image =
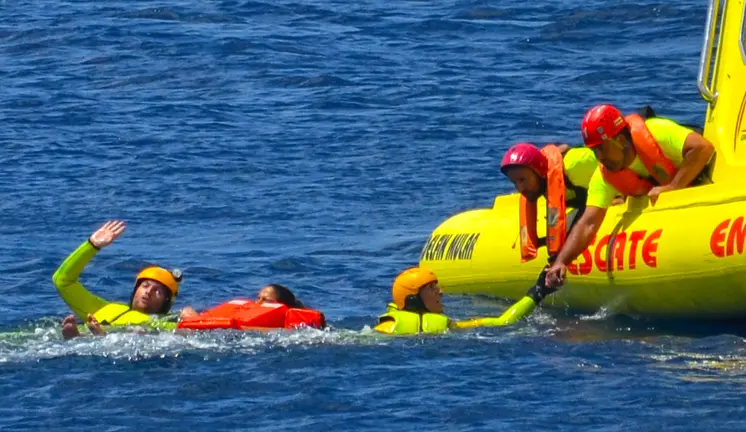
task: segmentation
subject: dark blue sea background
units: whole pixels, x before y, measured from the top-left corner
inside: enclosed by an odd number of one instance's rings
[[[613,102],[627,112],[651,103],[658,113],[685,123],[703,124],[706,105],[697,93],[696,80],[707,8],[705,1],[391,1],[281,0],[273,1],[15,1],[0,2],[0,331],[0,392],[0,429],[31,431],[289,430],[294,431],[504,430],[611,431],[743,430],[746,344],[738,327],[697,323],[669,323],[541,309],[514,327],[471,330],[439,336],[395,338],[372,334],[371,327],[390,299],[390,286],[397,272],[416,263],[427,236],[445,218],[471,208],[491,206],[494,196],[511,190],[497,168],[503,151],[517,141],[580,143],[579,123],[587,108],[599,102]],[[331,328],[290,333],[114,334],[63,341],[57,324],[69,311],[50,280],[60,262],[107,219],[125,219],[128,231],[88,265],[81,279],[90,290],[112,301],[128,300],[136,272],[149,262],[182,269],[186,275],[177,304],[203,309],[238,296],[252,296],[271,281],[290,286],[304,302],[325,312]],[[444,301],[451,317],[462,318],[499,314],[510,302],[486,297],[449,297]]]

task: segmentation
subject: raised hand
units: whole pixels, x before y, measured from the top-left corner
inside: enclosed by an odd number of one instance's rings
[[[120,220],[112,220],[107,222],[90,236],[89,240],[94,247],[101,249],[113,243],[126,229],[126,224]]]

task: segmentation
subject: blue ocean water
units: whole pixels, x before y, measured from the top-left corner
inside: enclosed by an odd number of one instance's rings
[[[3,430],[445,430],[739,430],[745,417],[742,394],[746,383],[746,345],[741,328],[665,323],[541,310],[512,328],[475,330],[450,335],[393,339],[370,333],[370,327],[387,304],[394,275],[416,262],[427,235],[446,217],[469,208],[489,206],[495,195],[510,190],[496,167],[503,151],[515,141],[580,143],[579,120],[590,105],[609,101],[629,111],[651,102],[659,113],[686,123],[702,123],[705,108],[695,84],[707,2],[595,1],[361,1],[230,1],[30,2],[0,2],[0,142],[3,148],[0,180],[0,329],[28,333],[0,339],[0,425]],[[127,232],[89,264],[82,281],[103,298],[127,300],[135,274],[146,262],[178,267],[186,273],[178,303],[202,309],[237,296],[251,296],[268,281],[287,284],[308,304],[325,312],[332,329],[284,334],[120,334],[62,342],[57,323],[69,312],[50,281],[62,259],[111,217],[127,220]],[[449,313],[457,318],[499,313],[508,303],[493,299],[456,297],[445,300]]]

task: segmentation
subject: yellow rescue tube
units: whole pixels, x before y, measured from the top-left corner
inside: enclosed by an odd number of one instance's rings
[[[611,207],[593,243],[571,266],[564,287],[544,301],[545,306],[562,307],[581,312],[595,312],[605,308],[612,313],[651,317],[725,319],[746,317],[746,258],[744,254],[746,235],[746,192],[738,183],[718,183],[664,193],[653,207],[646,197],[628,199],[626,204]],[[518,237],[518,194],[496,197],[493,209],[470,210],[451,217],[436,228],[422,249],[419,263],[435,272],[444,291],[448,293],[484,294],[515,299],[522,298],[547,261],[546,247],[540,248],[538,258],[522,264]],[[545,203],[539,199],[539,236],[545,236]]]

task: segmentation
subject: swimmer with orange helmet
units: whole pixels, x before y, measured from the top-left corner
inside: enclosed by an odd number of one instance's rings
[[[545,286],[544,279],[546,273],[543,271],[536,284],[529,289],[526,296],[514,304],[499,317],[490,317],[480,318],[464,321],[455,321],[443,314],[443,306],[441,302],[442,292],[439,287],[436,275],[431,271],[422,267],[413,267],[404,271],[395,279],[392,289],[393,303],[389,304],[387,312],[379,317],[379,321],[374,330],[387,334],[402,335],[425,333],[441,333],[451,329],[465,329],[479,327],[493,327],[510,325],[529,315],[540,302],[556,289]]]
[[[85,267],[99,251],[113,243],[125,230],[126,226],[123,221],[113,220],[107,222],[95,232],[71,254],[64,261],[53,275],[53,282],[60,295],[75,313],[66,317],[62,322],[62,332],[65,340],[81,335],[76,323],[76,316],[85,322],[92,334],[97,335],[107,334],[101,325],[119,326],[134,325],[145,325],[158,326],[157,315],[162,317],[168,313],[178,292],[182,276],[178,269],[170,270],[155,266],[146,267],[137,276],[129,304],[109,302],[89,292],[78,280]],[[185,307],[180,314],[180,318],[196,315],[196,311],[190,307]]]

